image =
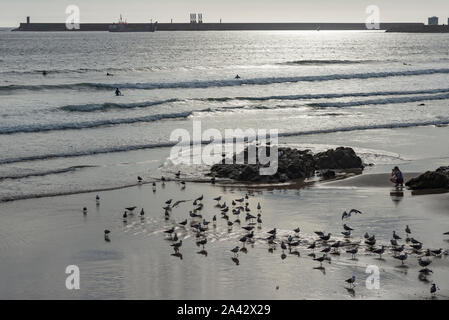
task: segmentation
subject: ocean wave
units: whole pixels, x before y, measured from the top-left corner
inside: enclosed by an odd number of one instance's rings
[[[404,95],[421,94],[427,94],[442,93],[449,92],[449,88],[442,88],[440,89],[418,90],[390,91],[384,91],[362,92],[338,93],[329,93],[307,94],[285,95],[274,96],[254,97],[217,97],[200,99],[200,100],[212,102],[226,102],[235,100],[252,101],[284,100],[304,100],[327,99],[333,99],[353,97],[363,97],[386,96]]]
[[[400,91],[384,91],[370,92],[348,93],[314,94],[292,95],[275,96],[253,97],[219,97],[188,99],[176,99],[176,98],[158,101],[147,101],[131,103],[114,103],[110,102],[99,104],[67,105],[55,109],[70,112],[89,112],[106,111],[114,109],[126,109],[143,108],[175,102],[188,101],[217,102],[242,101],[258,101],[281,100],[303,100],[326,99],[331,99],[349,97],[367,97],[374,96],[405,95],[426,94],[449,93],[449,88],[444,88],[440,89],[422,90]],[[256,106],[242,106],[224,107],[210,108],[194,111],[197,112],[207,112],[222,111],[240,109],[273,109],[266,106],[258,105]],[[292,106],[279,106],[273,108],[292,108]],[[320,104],[315,105],[320,107]]]
[[[334,102],[326,103],[328,102],[320,103],[314,103],[308,105],[310,106],[322,108],[337,108],[358,106],[373,105],[381,105],[392,104],[409,103],[427,101],[441,100],[445,100],[449,99],[449,93],[444,94],[432,95],[423,96],[403,97],[394,98],[376,99],[358,101],[340,102]]]
[[[108,103],[96,104],[72,105],[63,106],[57,109],[70,112],[89,112],[106,111],[112,109],[126,109],[143,108],[175,102],[184,101],[180,99],[167,99],[169,100],[155,101],[148,101],[132,103],[125,104],[106,102]]]
[[[398,77],[439,74],[449,74],[449,69],[444,68],[442,69],[431,69],[403,71],[383,72],[360,73],[340,74],[305,76],[279,77],[244,79],[197,81],[146,83],[87,83],[32,85],[12,85],[0,86],[0,91],[31,90],[53,90],[57,89],[76,90],[112,90],[116,88],[127,89],[153,90],[160,89],[184,89],[199,88],[222,87],[226,87],[248,85],[264,85],[288,83],[307,82],[316,82],[338,80],[365,79],[377,78]]]
[[[112,119],[82,122],[61,123],[51,124],[42,124],[7,127],[0,128],[0,135],[22,133],[48,132],[49,131],[74,130],[94,128],[111,125],[130,124],[142,122],[152,122],[167,119],[184,119],[191,115],[193,112],[188,112],[175,113],[163,114],[158,114],[141,117],[130,118]]]
[[[24,173],[12,175],[0,176],[0,181],[8,179],[15,180],[27,178],[32,177],[40,177],[50,175],[65,173],[70,172],[74,172],[80,169],[91,167],[96,167],[94,166],[72,166],[72,167],[42,171]]]
[[[318,65],[342,65],[361,64],[365,64],[378,62],[382,62],[383,61],[369,60],[331,60],[333,59],[327,60],[314,60],[310,59],[312,60],[299,60],[287,61],[279,63],[279,64],[284,65],[310,65],[314,66]]]
[[[73,152],[57,153],[10,158],[0,159],[0,165],[13,163],[46,160],[57,158],[69,158],[102,154],[110,153],[125,152],[148,149],[172,147],[178,143],[176,142],[167,142],[163,143],[158,143],[120,146],[98,149]],[[426,126],[442,126],[449,125],[449,118],[444,118],[446,119],[422,121],[399,123],[389,123],[369,125],[361,125],[353,126],[322,129],[288,132],[279,133],[280,137],[300,136],[322,134],[326,134],[342,132],[360,131],[382,129],[395,129]],[[203,144],[209,144],[211,141],[202,141]]]

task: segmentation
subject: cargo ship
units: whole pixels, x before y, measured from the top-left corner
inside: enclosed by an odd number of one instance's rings
[[[157,28],[157,22],[148,24],[128,24],[122,17],[122,15],[120,15],[120,20],[116,23],[110,24],[108,27],[108,31],[111,32],[155,32]]]

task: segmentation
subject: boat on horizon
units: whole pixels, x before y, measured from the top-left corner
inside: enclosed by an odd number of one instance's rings
[[[113,23],[108,26],[108,31],[111,32],[155,32],[157,28],[157,21],[154,23],[145,24],[145,23],[128,24],[126,20],[123,19],[122,15],[120,15],[120,19],[117,23]]]

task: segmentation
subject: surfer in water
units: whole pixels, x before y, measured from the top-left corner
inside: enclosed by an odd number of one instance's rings
[[[115,94],[117,96],[121,96],[122,95],[121,91],[117,88],[116,87]]]
[[[43,76],[46,76],[47,74],[48,73],[44,70],[42,73]]]
[[[114,75],[108,72],[107,73],[106,75],[108,76],[112,76]]]
[[[396,165],[392,171],[391,177],[390,181],[394,183],[396,187],[403,187],[404,179],[403,180],[403,175],[399,168]]]
[[[241,77],[237,74],[235,77],[235,79],[240,79]]]

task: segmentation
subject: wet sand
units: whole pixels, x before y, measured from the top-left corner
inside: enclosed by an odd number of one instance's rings
[[[1,282],[0,297],[4,299],[34,298],[41,299],[318,299],[430,299],[430,282],[435,281],[440,288],[437,299],[449,299],[449,261],[446,255],[432,258],[433,262],[430,268],[435,272],[424,281],[418,279],[417,255],[411,255],[403,267],[388,248],[382,260],[366,250],[362,237],[365,232],[376,235],[379,244],[388,245],[393,229],[405,239],[404,227],[407,223],[413,231],[413,237],[423,242],[425,248],[448,248],[448,243],[442,233],[449,231],[448,194],[414,196],[406,190],[401,197],[391,196],[389,187],[382,187],[379,181],[382,176],[364,175],[337,182],[315,184],[304,189],[255,190],[249,201],[253,215],[259,201],[262,205],[262,227],[255,229],[255,243],[246,245],[247,253],[239,252],[239,266],[232,259],[231,249],[240,244],[238,240],[246,233],[236,223],[230,231],[215,205],[214,197],[221,195],[228,204],[234,199],[243,197],[248,190],[242,186],[224,186],[201,183],[187,183],[185,190],[178,182],[166,182],[164,189],[159,182],[155,194],[150,184],[99,193],[101,198],[100,206],[96,206],[94,193],[25,200],[1,204],[2,223],[0,229]],[[343,248],[340,255],[330,255],[332,261],[323,263],[324,270],[310,255],[308,245],[318,239],[314,231],[332,232],[334,240],[343,241],[341,213],[352,208],[360,209],[364,214],[352,216],[346,223],[355,229],[350,241],[354,243],[363,242],[355,260]],[[193,208],[192,201],[182,203],[174,209],[168,221],[164,221],[163,208],[166,199],[191,200],[204,194],[202,215],[209,221],[217,214],[217,227],[207,232],[206,256],[196,244],[195,233],[181,227],[176,223],[188,218],[188,212]],[[286,251],[284,260],[279,245],[270,253],[266,240],[267,230],[278,228],[278,239],[294,234],[293,229],[301,227],[301,243],[297,249],[299,257]],[[80,290],[66,290],[65,285],[65,267],[76,264],[80,269]],[[162,231],[176,225],[176,232],[183,243],[180,251],[184,259],[172,256],[174,252]],[[380,288],[372,291],[365,286],[367,265],[378,266],[380,273]],[[124,222],[122,216],[125,207],[136,205],[136,213]],[[354,275],[357,279],[355,291],[347,290],[344,280]],[[111,229],[110,242],[104,242],[103,229]],[[137,214],[142,206],[145,210],[145,218],[141,219]],[[318,257],[324,245],[318,243],[315,253]],[[361,188],[350,181],[365,181]],[[88,216],[83,216],[82,209],[85,205],[88,209]],[[367,184],[368,179],[377,181],[374,187]]]

